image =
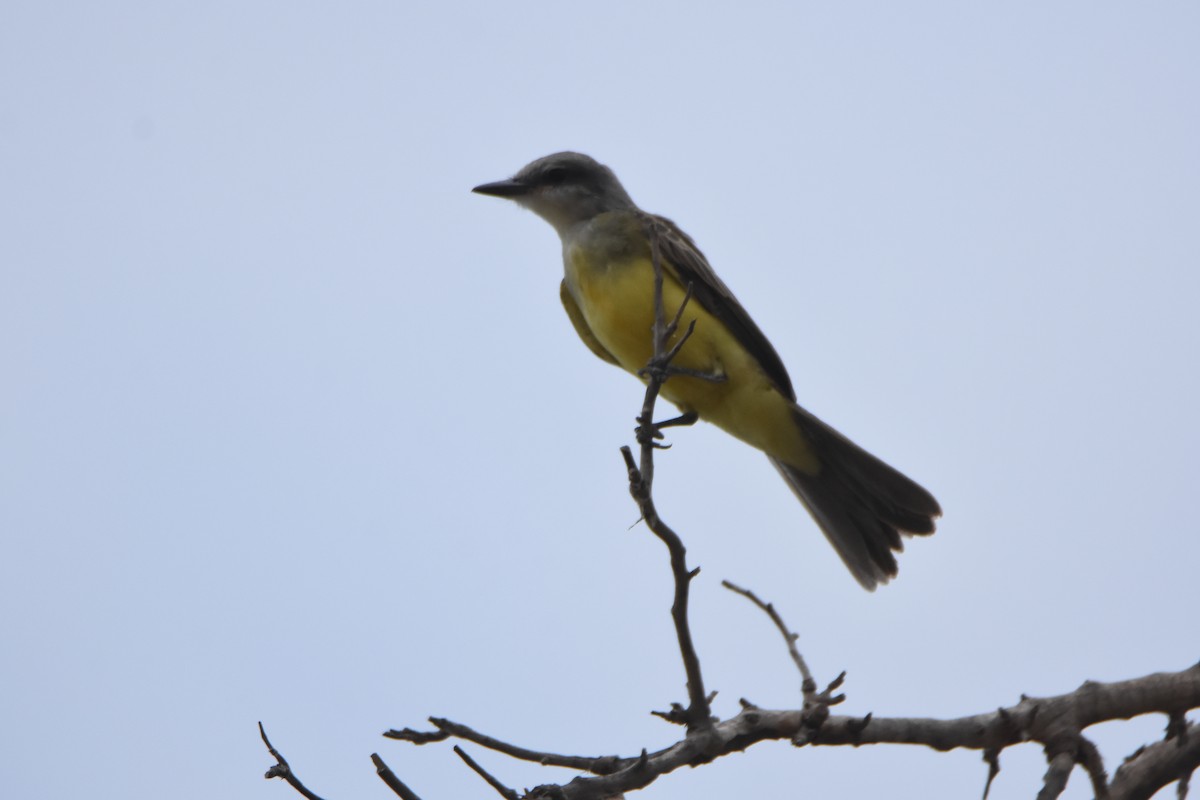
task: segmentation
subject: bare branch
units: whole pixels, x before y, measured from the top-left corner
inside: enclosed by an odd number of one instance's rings
[[[371,759],[379,776],[389,788],[403,800],[421,800],[421,798],[410,789],[399,779],[382,759],[376,754],[371,754]]]
[[[664,334],[666,338],[672,337],[677,330],[685,310],[693,297],[694,283],[689,281],[686,288],[685,294],[672,320],[665,328]],[[689,326],[689,333],[686,335],[690,336],[690,332],[694,327],[694,319]]]
[[[1165,738],[1169,740],[1175,738],[1186,739],[1188,732],[1188,724],[1185,713],[1178,710],[1169,714],[1165,734]]]
[[[1042,789],[1037,796],[1037,800],[1054,800],[1065,790],[1070,773],[1074,766],[1074,760],[1069,753],[1061,752],[1051,758]]]
[[[528,749],[511,744],[479,732],[465,725],[444,718],[432,717],[428,720],[439,730],[430,733],[414,732],[407,728],[402,731],[391,730],[384,734],[385,737],[421,744],[453,737],[470,742],[517,759],[537,763],[541,765],[574,769],[602,775],[612,773],[623,767],[628,759],[622,759],[615,755],[595,757],[565,755]]]
[[[752,591],[740,587],[727,580],[722,580],[722,586],[735,593],[744,596],[767,614],[785,639],[791,657],[802,677],[802,693],[806,702],[816,694],[816,681],[796,645],[799,635],[788,628],[773,605],[762,600]]]
[[[1174,736],[1140,749],[1132,755],[1117,769],[1109,788],[1111,800],[1146,800],[1172,781],[1179,781],[1178,796],[1186,797],[1190,775],[1200,766],[1200,729],[1195,725],[1187,725],[1183,735]]]
[[[268,738],[261,720],[258,724],[261,738],[271,755],[278,762],[263,775],[267,779],[280,778],[284,780],[308,800],[323,800],[319,796],[309,790],[294,774],[285,758],[272,745]]]
[[[801,746],[810,743],[829,716],[829,707],[841,703],[846,696],[833,694],[844,682],[845,672],[840,673],[825,690],[818,692],[816,681],[796,645],[800,634],[790,630],[773,604],[763,601],[752,591],[740,587],[728,581],[721,581],[724,587],[747,598],[768,615],[787,643],[788,651],[802,678],[801,689],[804,701],[801,730],[792,740],[794,745]]]
[[[962,748],[996,752],[1024,741],[1041,741],[1038,734],[1056,727],[1067,715],[1083,728],[1107,720],[1200,707],[1200,665],[1176,673],[1160,673],[1128,681],[1088,684],[1068,694],[1045,698],[1025,698],[1009,708],[956,719],[890,718],[831,715],[808,744],[812,746],[903,744],[928,746],[940,751]],[[804,710],[766,710],[744,701],[740,714],[713,725],[705,736],[688,735],[670,747],[635,758],[615,759],[613,772],[592,777],[578,777],[564,785],[539,787],[531,797],[555,797],[564,800],[598,800],[644,788],[666,773],[744,750],[764,740],[791,740],[804,730]],[[1200,733],[1193,724],[1184,735],[1152,745],[1119,769],[1109,788],[1110,799],[1149,798],[1153,792],[1200,766]],[[1076,752],[1068,748],[1054,768],[1054,780],[1062,781],[1076,762]]]
[[[463,749],[456,745],[452,748],[456,754],[474,771],[479,775],[506,800],[521,800],[518,793],[504,785],[470,757]]]
[[[386,738],[409,742],[417,745],[421,745],[443,741],[449,738],[450,734],[443,730],[431,731],[418,731],[407,727],[401,730],[390,729],[383,734]]]
[[[647,526],[668,548],[675,586],[674,599],[671,611],[686,675],[689,700],[687,719],[690,728],[703,728],[711,725],[711,712],[708,697],[705,690],[699,660],[692,638],[688,622],[689,584],[697,573],[688,569],[686,561],[686,551],[678,535],[659,517],[650,493],[650,488],[643,478],[645,473],[635,464],[630,449],[625,446],[622,451],[628,469],[631,493]],[[643,444],[643,459],[652,448],[650,444]]]
[[[667,324],[663,302],[663,279],[658,224],[651,216],[643,219],[650,244],[654,276],[653,356],[643,372],[647,382],[641,413],[638,417],[640,457],[636,463],[629,447],[623,447],[622,452],[628,472],[630,492],[647,526],[668,548],[675,586],[674,599],[671,611],[685,672],[689,702],[685,715],[689,731],[707,730],[712,726],[710,698],[705,690],[699,659],[693,642],[688,619],[689,586],[699,570],[689,570],[686,561],[686,550],[681,539],[659,516],[652,498],[653,458],[658,431],[653,422],[654,408],[662,386],[670,376],[671,361],[694,330],[694,321],[672,348],[668,346],[672,329],[676,327],[691,294],[687,292],[671,323]]]
[[[988,748],[984,750],[983,759],[989,766],[988,774],[983,793],[982,800],[987,800],[991,786],[995,778],[1000,772],[999,758],[1000,748]]]
[[[1086,771],[1091,781],[1095,800],[1109,800],[1108,776],[1104,766],[1102,757],[1095,743],[1080,734],[1078,738],[1076,757],[1077,761]]]
[[[1129,718],[1150,713],[1169,713],[1179,708],[1200,708],[1200,664],[1178,672],[1154,674],[1134,679],[1109,683],[1086,683],[1074,692],[1047,698],[1024,698],[1016,705],[993,712],[947,720],[920,718],[875,718],[856,734],[853,727],[854,718],[833,716],[827,721],[814,745],[895,743],[924,745],[939,750],[958,748],[981,749],[1007,746],[1028,740],[1046,742],[1046,732],[1067,717],[1081,730],[1101,722]]]

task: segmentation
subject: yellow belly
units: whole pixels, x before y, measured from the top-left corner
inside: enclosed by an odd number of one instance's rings
[[[771,382],[755,360],[719,320],[693,298],[685,310],[676,339],[694,318],[695,330],[673,362],[675,366],[726,377],[720,383],[687,376],[672,376],[663,386],[662,395],[683,411],[690,411],[753,446],[797,468],[816,473],[819,463],[795,422],[790,402]],[[653,291],[653,266],[648,256],[639,255],[615,262],[594,263],[577,248],[572,248],[566,258],[567,285],[594,336],[625,370],[636,374],[652,357]],[[664,275],[663,297],[667,320],[672,318],[684,298],[684,289],[669,272]]]

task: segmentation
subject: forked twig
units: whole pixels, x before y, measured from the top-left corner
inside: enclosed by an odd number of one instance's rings
[[[753,591],[742,588],[728,581],[721,581],[725,588],[748,599],[768,615],[787,643],[788,651],[802,678],[801,689],[804,702],[800,729],[792,739],[793,744],[800,746],[812,743],[829,716],[829,708],[844,701],[845,695],[833,693],[844,683],[846,672],[841,672],[823,691],[818,691],[816,682],[797,646],[799,634],[790,630],[772,603],[761,600]],[[861,725],[868,724],[870,715]]]

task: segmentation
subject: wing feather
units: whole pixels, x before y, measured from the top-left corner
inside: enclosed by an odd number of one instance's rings
[[[719,278],[693,240],[669,219],[655,215],[647,215],[655,224],[665,265],[685,287],[692,283],[694,299],[723,323],[745,349],[757,360],[763,371],[789,399],[796,400],[788,372],[774,348],[730,290]]]

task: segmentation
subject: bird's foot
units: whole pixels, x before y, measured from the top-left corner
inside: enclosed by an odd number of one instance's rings
[[[663,428],[689,426],[695,424],[699,418],[695,411],[688,411],[678,416],[656,423],[642,417],[638,418],[639,425],[635,430],[636,439],[640,445],[650,444],[659,449],[666,449],[670,445],[661,445],[656,440],[664,439]]]

